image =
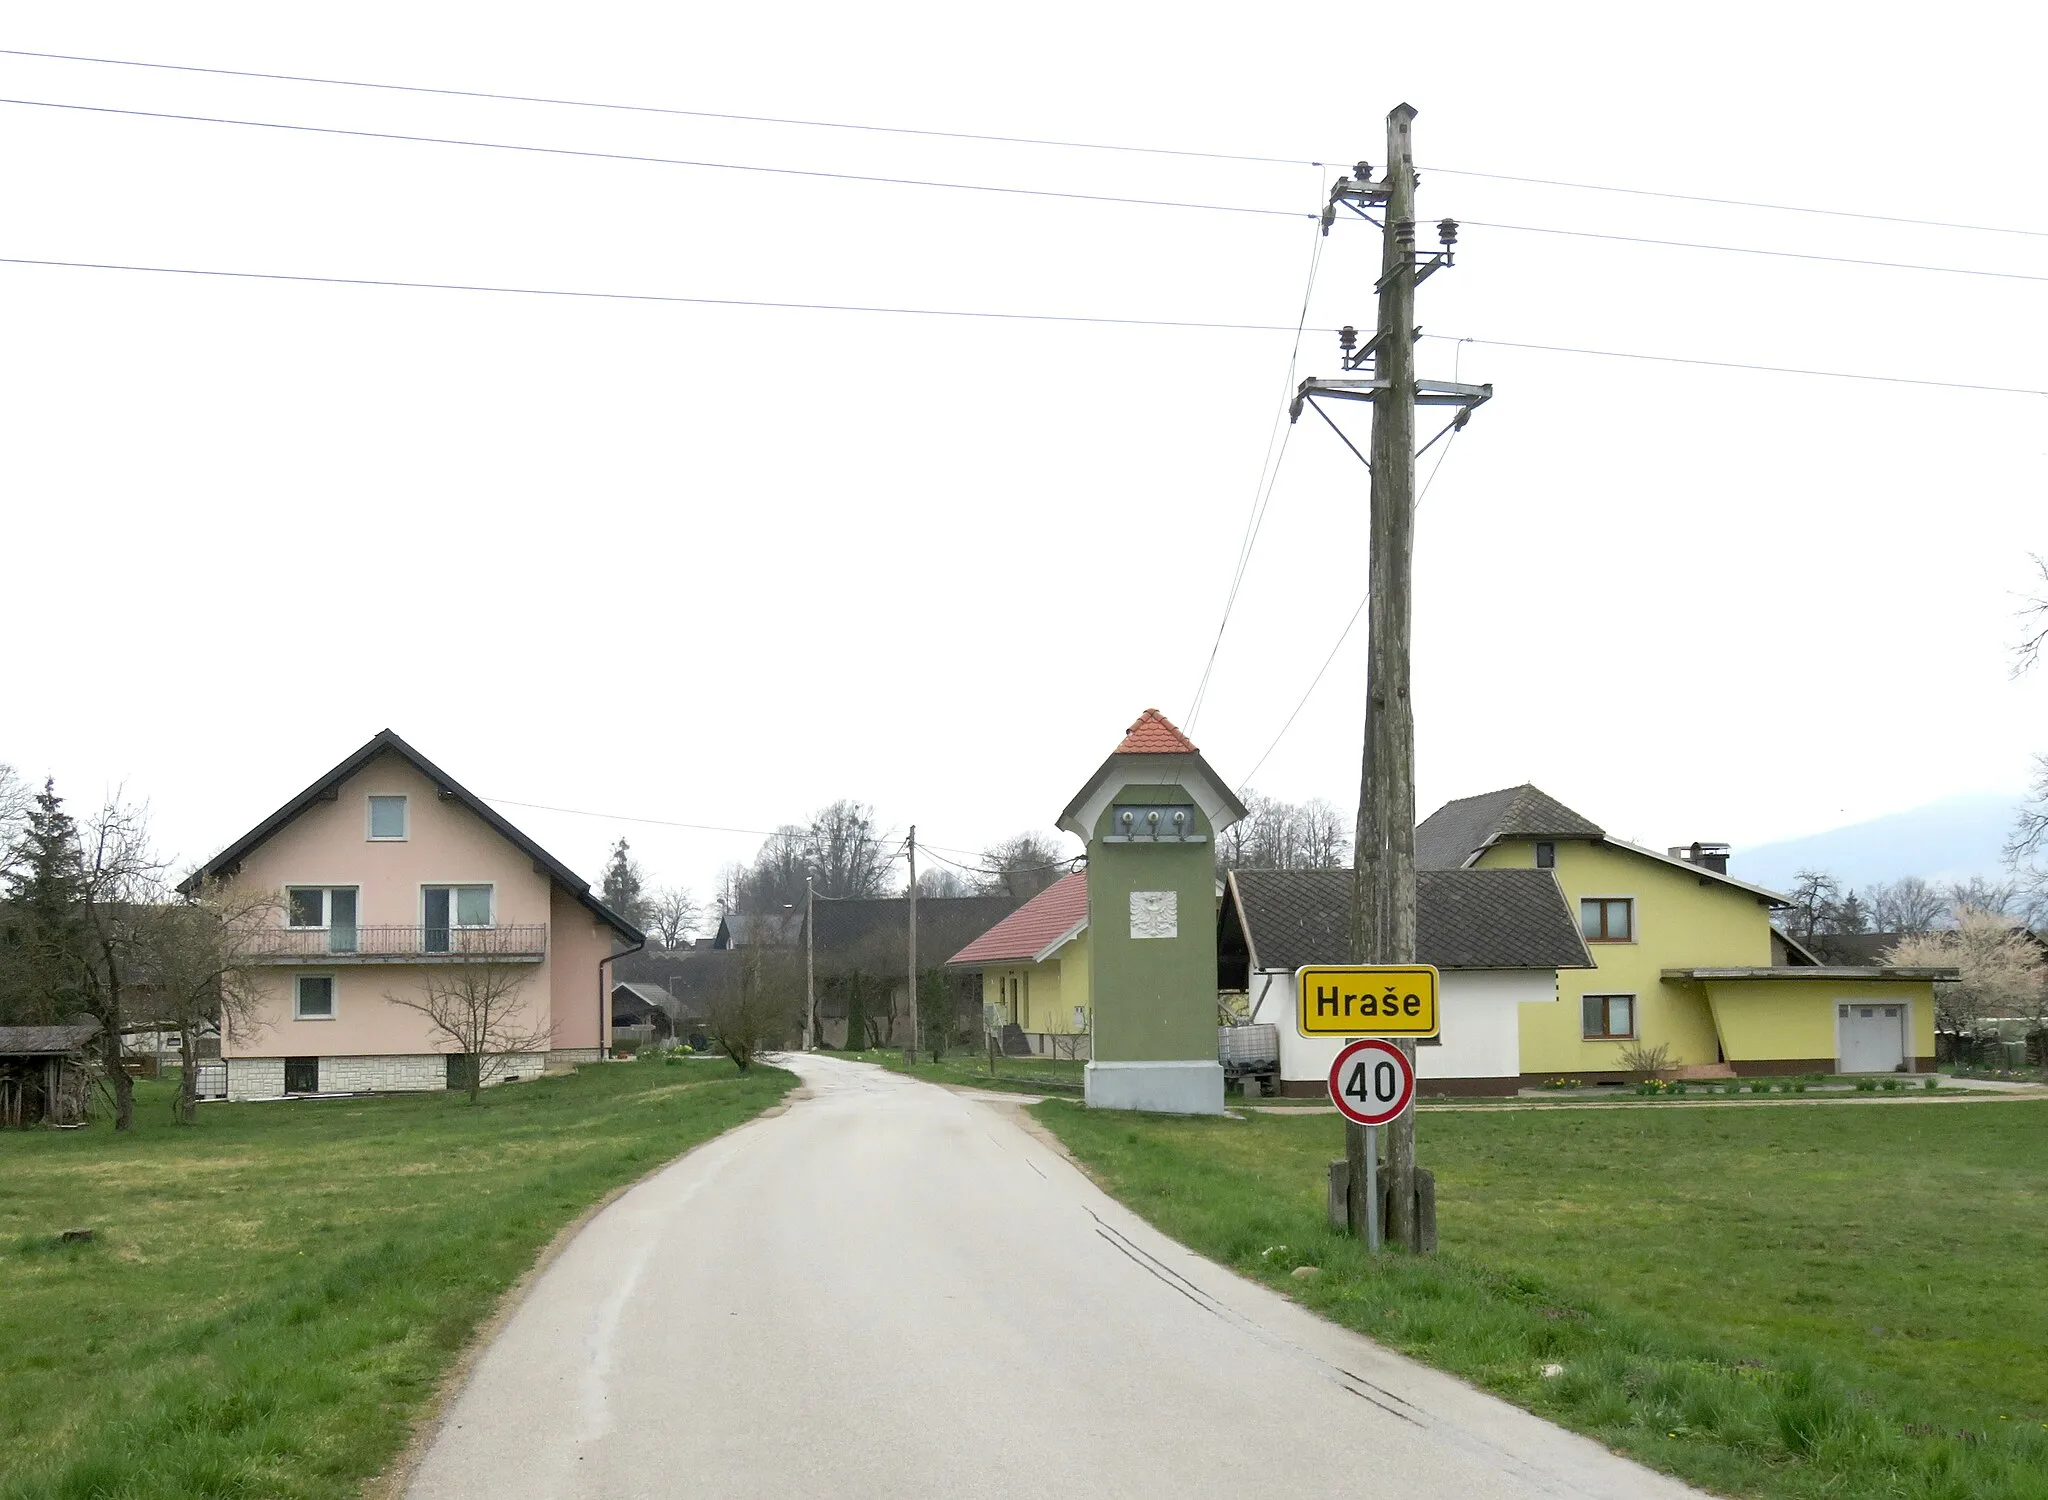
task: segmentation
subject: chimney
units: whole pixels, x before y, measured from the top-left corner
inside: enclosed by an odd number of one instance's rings
[[[1695,841],[1688,849],[1685,856],[1690,862],[1721,875],[1726,875],[1731,846],[1725,842]]]

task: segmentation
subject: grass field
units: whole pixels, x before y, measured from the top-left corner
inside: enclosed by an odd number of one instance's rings
[[[906,1069],[899,1050],[871,1049],[865,1052],[842,1054],[850,1059],[873,1063],[933,1082],[1023,1092],[1057,1092],[1079,1094],[1083,1085],[1085,1062],[1041,1057],[999,1059],[993,1077],[985,1053],[952,1053],[935,1065],[925,1057]]]
[[[74,1133],[0,1132],[0,1498],[25,1500],[180,1500],[184,1497],[351,1497],[395,1455],[450,1360],[559,1228],[604,1194],[778,1101],[795,1080],[781,1071],[706,1063],[611,1065],[489,1090],[473,1108],[459,1095],[206,1105],[190,1129],[170,1124],[170,1084],[139,1086],[136,1131],[120,1139],[104,1123]],[[59,1244],[60,1230],[93,1227],[92,1244]]]
[[[2048,1488],[2048,1102],[2017,1101],[1941,1107],[1872,1102],[1787,1107],[1430,1113],[1420,1124],[1421,1157],[1439,1181],[1441,1254],[1371,1259],[1323,1220],[1325,1165],[1343,1150],[1334,1118],[1258,1115],[1242,1121],[1110,1115],[1051,1100],[1033,1109],[1105,1186],[1170,1235],[1335,1319],[1661,1468],[1724,1494],[2037,1500]],[[1290,1273],[1305,1263],[1322,1269],[1305,1282]]]

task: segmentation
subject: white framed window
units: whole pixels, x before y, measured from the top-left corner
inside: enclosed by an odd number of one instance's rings
[[[487,884],[439,885],[422,887],[422,913],[426,950],[432,952],[450,951],[453,931],[465,929],[484,929],[494,926],[494,887]]]
[[[294,886],[286,888],[286,924],[291,930],[326,931],[329,935],[327,947],[330,952],[352,952],[356,949],[358,891],[356,887],[327,887]]]
[[[335,981],[333,976],[303,974],[295,977],[294,988],[294,1019],[302,1021],[319,1020],[333,1020],[335,1016]]]
[[[405,841],[408,837],[408,798],[403,795],[373,795],[368,797],[368,838],[372,841]]]

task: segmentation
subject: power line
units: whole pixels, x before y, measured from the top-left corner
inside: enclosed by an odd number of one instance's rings
[[[1650,246],[1677,248],[1855,266],[2037,282],[2048,281],[2048,274],[2028,273],[1922,263],[1910,263],[1756,247],[1728,245],[1626,235],[1544,226],[1534,226],[1462,219],[1464,226]]]
[[[1284,460],[1294,424],[1285,420],[1294,385],[1301,340],[1316,281],[1324,239],[1319,229],[1313,239],[1303,298],[1283,383],[1280,406],[1274,417],[1239,552],[1214,640],[1185,720],[1189,733],[1194,731],[1223,639]]]
[[[857,183],[913,187],[1090,202],[1233,213],[1270,217],[1315,218],[1299,211],[1235,205],[1152,199],[1013,186],[932,180],[669,157],[462,138],[441,137],[295,123],[154,111],[0,96],[0,104],[153,120],[220,125],[378,141],[426,144],[639,164],[650,164]]]
[[[1531,185],[1671,200],[1704,204],[1972,232],[2048,238],[2048,231],[1927,219],[1812,206],[1805,206],[1631,187],[1607,185],[1450,168],[1438,166],[1421,169],[1447,175]]]
[[[1062,139],[773,116],[553,96],[364,80],[17,49],[0,48],[0,56],[364,90],[807,128],[1077,150],[1285,166],[1324,167],[1322,159]],[[1466,178],[1723,206],[1959,231],[2048,238],[2045,230],[1928,219],[1851,210],[1427,165],[1421,170]]]
[[[1007,144],[1291,166],[1323,166],[1319,161],[1190,149],[1111,144],[947,130],[793,118],[626,103],[372,81],[1,48],[0,55],[133,68],[382,91],[752,123]]]
[[[889,314],[911,316],[1256,332],[1296,332],[1294,326],[1191,320],[1124,318],[1103,316],[786,301],[464,283],[425,282],[387,278],[352,277],[0,256],[0,264],[340,286],[467,292],[543,297],[763,309]]]
[[[1798,367],[1790,367],[1692,357],[1554,345],[1463,336],[1424,334],[1423,338],[1493,347],[1769,373],[1994,393],[2048,396],[2048,389],[2041,389]]]
[[[1326,674],[1370,600],[1369,592],[1360,601],[1312,680],[1272,741],[1239,783],[1240,789],[1246,788],[1285,737]],[[1416,497],[1415,506],[1419,508],[1436,479],[1456,442],[1459,429],[1454,428],[1444,449]]]
[[[445,291],[607,301],[784,310],[818,311],[1127,327],[1296,334],[1296,325],[1165,319],[787,301],[369,278],[0,256],[0,265],[93,270],[317,285]],[[1833,370],[1459,336],[1424,334],[1425,338],[1493,347],[1922,387],[2048,397],[2048,390]]]

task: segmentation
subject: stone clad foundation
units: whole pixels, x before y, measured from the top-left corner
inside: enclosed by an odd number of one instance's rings
[[[447,1089],[448,1053],[320,1057],[318,1076],[320,1094],[435,1092]],[[284,1097],[286,1067],[284,1058],[234,1058],[226,1060],[228,1100],[274,1099]],[[573,1049],[566,1057],[561,1053],[511,1055],[484,1080],[487,1087],[500,1082],[538,1078],[552,1065],[559,1071],[563,1062],[599,1061],[599,1049]]]

